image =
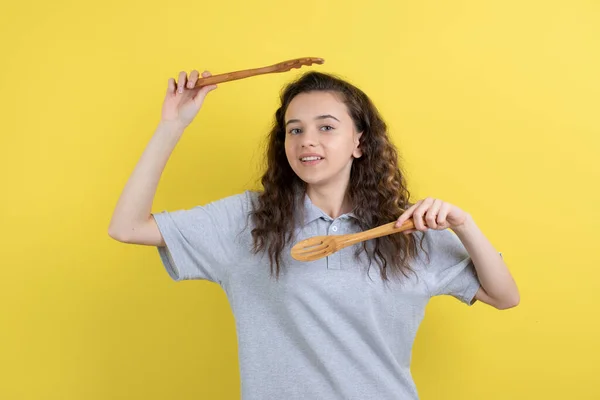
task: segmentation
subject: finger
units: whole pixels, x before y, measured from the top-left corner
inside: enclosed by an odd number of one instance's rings
[[[199,72],[197,70],[193,70],[190,74],[189,78],[187,82],[187,86],[189,89],[193,89],[194,88],[199,76]]]
[[[168,83],[167,90],[167,94],[172,95],[174,95],[176,86],[175,79],[173,78],[169,78]]]
[[[206,71],[203,71],[201,75],[202,75],[202,78],[206,78],[212,75],[211,74],[210,72],[205,70]],[[207,86],[202,86],[202,88],[204,88]],[[206,90],[205,91],[206,93]]]
[[[181,71],[179,74],[179,78],[177,84],[177,88],[179,93],[183,93],[186,82],[187,75],[185,71]]]
[[[449,212],[451,208],[451,204],[445,202],[440,209],[437,220],[438,220],[438,224],[445,226],[447,222],[446,220]]]
[[[217,88],[217,85],[206,85],[208,86],[203,86],[201,90],[203,91],[203,95],[205,95],[209,92]],[[212,76],[212,75],[209,71],[205,71],[202,73],[202,77],[205,78]]]
[[[428,227],[432,229],[437,229],[438,225],[436,221],[437,219],[438,214],[442,204],[442,201],[438,199],[434,199],[433,203],[432,204],[428,210],[425,218]]]
[[[413,214],[413,219],[416,227],[419,231],[423,231],[428,230],[424,220],[424,216],[429,208],[431,203],[431,198],[426,198],[428,199],[423,200],[419,207],[416,208]]]
[[[395,225],[396,228],[400,227],[401,225],[411,217],[413,212],[419,204],[419,203],[413,205],[403,212],[401,215],[398,219]]]
[[[194,97],[194,99],[197,103],[202,102],[208,93],[217,88],[217,85],[210,85],[206,86],[202,86],[198,93]],[[207,77],[211,76],[211,74],[209,71],[205,71],[202,73],[202,77],[206,78]]]
[[[413,212],[413,219],[416,230],[423,231],[427,229],[425,224],[423,215],[424,211],[419,211],[419,213],[418,214],[416,210],[414,214]]]

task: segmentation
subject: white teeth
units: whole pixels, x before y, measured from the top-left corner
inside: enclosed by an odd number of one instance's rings
[[[311,161],[323,159],[320,157],[313,156],[311,157],[304,157],[300,159],[303,161]]]

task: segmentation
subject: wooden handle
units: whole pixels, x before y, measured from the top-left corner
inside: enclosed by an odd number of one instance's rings
[[[415,228],[414,222],[411,218],[403,223],[400,227],[396,228],[395,225],[397,221],[382,225],[378,227],[365,231],[349,235],[348,240],[344,242],[344,247],[352,245],[359,242],[368,240],[396,233]]]
[[[197,87],[211,85],[229,81],[237,80],[262,74],[284,72],[291,70],[293,68],[299,68],[305,65],[309,66],[313,64],[323,64],[325,59],[313,57],[305,57],[281,62],[270,66],[243,70],[226,73],[198,79],[195,85]]]

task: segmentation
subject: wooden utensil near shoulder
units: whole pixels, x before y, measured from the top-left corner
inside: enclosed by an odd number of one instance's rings
[[[286,72],[294,68],[300,68],[303,66],[309,66],[313,64],[323,64],[325,59],[314,57],[305,57],[285,61],[269,66],[251,69],[247,69],[228,73],[220,74],[198,79],[195,85],[197,87],[211,85],[229,81],[241,79],[262,74],[273,73]]]
[[[298,261],[313,261],[330,255],[342,249],[360,242],[416,228],[412,218],[403,223],[403,225],[397,228],[394,227],[397,221],[391,222],[366,231],[350,234],[321,236],[317,236],[306,239],[299,242],[294,245],[291,250],[291,256]]]

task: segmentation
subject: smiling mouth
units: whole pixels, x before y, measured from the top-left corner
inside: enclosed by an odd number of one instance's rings
[[[312,156],[310,157],[304,157],[299,159],[303,162],[306,162],[322,160],[324,158],[316,156]]]

